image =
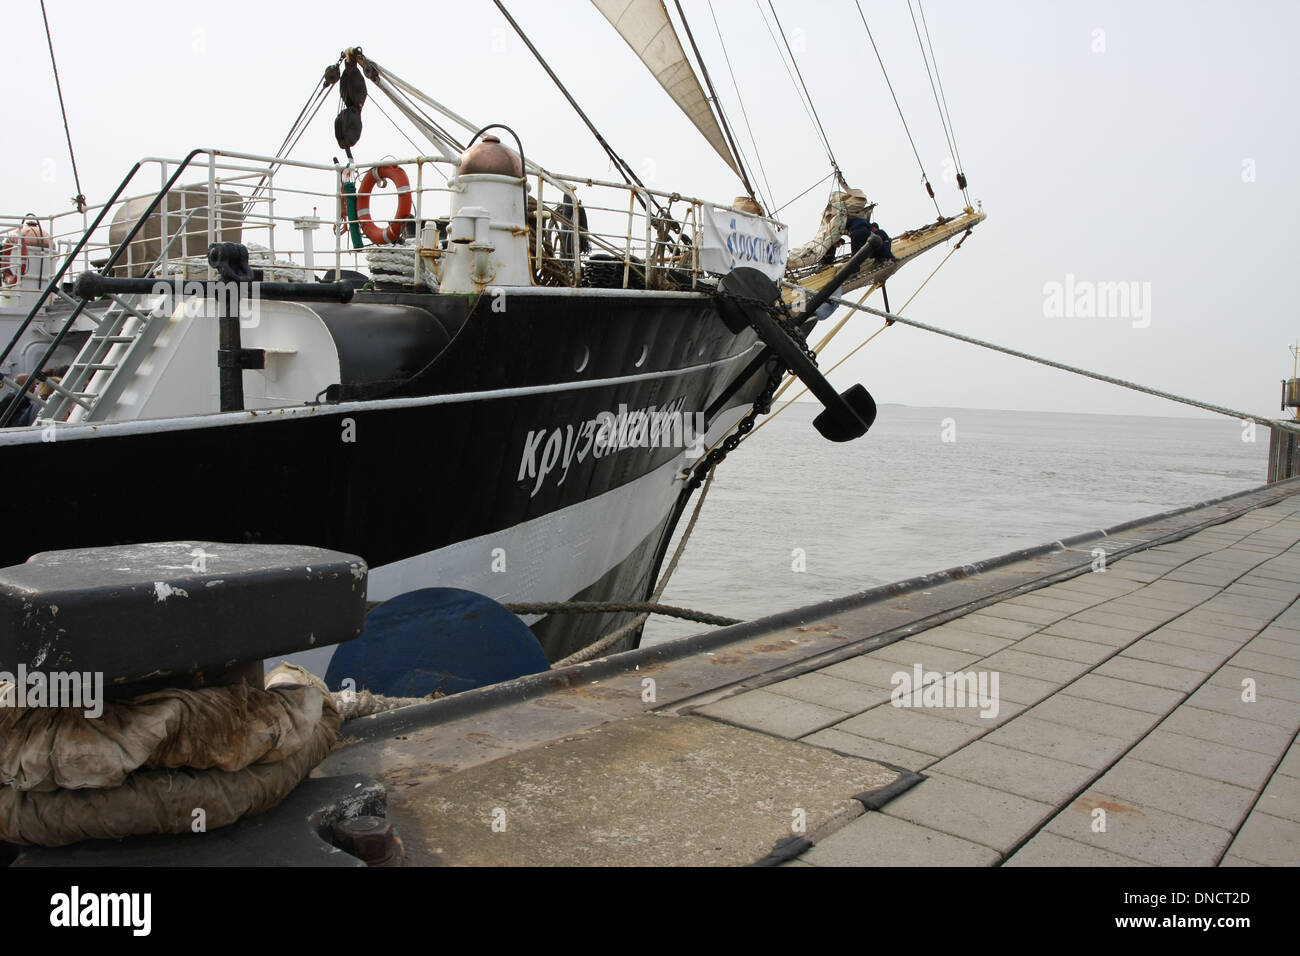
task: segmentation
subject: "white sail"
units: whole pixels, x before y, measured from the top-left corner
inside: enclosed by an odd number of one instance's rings
[[[740,176],[739,166],[729,147],[696,75],[685,54],[662,0],[591,0],[596,8],[604,15],[650,70],[654,76],[728,165]]]

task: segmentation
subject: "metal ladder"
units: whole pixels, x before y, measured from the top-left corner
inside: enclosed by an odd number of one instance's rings
[[[40,421],[80,420],[95,410],[110,393],[128,360],[145,351],[145,342],[151,344],[162,324],[156,320],[157,305],[145,312],[136,308],[140,300],[134,296],[114,297],[107,311],[99,316],[87,308],[87,301],[72,298],[60,288],[68,271],[144,164],[137,161],[122,180],[38,298],[6,346],[0,349],[0,362],[8,357],[51,296],[57,296],[75,304],[72,311],[36,366],[38,377],[78,318],[84,314],[97,328],[68,371],[68,384],[47,382],[54,392],[49,399],[40,399],[39,390],[30,380],[21,388],[6,378],[0,382],[0,394],[11,390],[41,408]],[[200,148],[192,150],[177,166],[104,264],[103,271],[108,275],[197,155],[208,152]],[[8,425],[19,411],[11,404],[0,416],[0,428]],[[166,257],[177,231],[154,263],[154,268]]]
[[[118,385],[139,363],[137,358],[155,342],[161,326],[170,318],[171,312],[165,307],[169,300],[168,296],[113,295],[108,310],[89,316],[96,326],[59,384],[51,384],[55,394],[41,404],[37,395],[31,397],[43,406],[37,417],[37,422],[62,421],[75,422],[95,419],[96,411],[106,399],[119,393]]]

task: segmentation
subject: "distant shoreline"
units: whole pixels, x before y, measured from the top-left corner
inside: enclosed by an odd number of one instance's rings
[[[1066,411],[1043,409],[1028,410],[963,406],[915,406],[902,403],[878,403],[878,408],[905,408],[913,410],[933,409],[940,411],[969,411],[1032,415],[1074,415],[1098,417],[1150,419],[1164,419],[1178,421],[1198,421],[1203,422],[1228,420],[1228,416],[1210,415],[1146,415],[1130,413]],[[814,399],[799,399],[792,404],[820,408],[820,403]]]

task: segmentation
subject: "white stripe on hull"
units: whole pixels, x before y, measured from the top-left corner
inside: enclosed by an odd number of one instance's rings
[[[592,585],[628,558],[670,513],[683,486],[677,474],[692,461],[686,452],[652,472],[608,492],[502,530],[371,569],[367,588],[370,601],[383,601],[400,594],[428,587],[455,587],[482,594],[502,603],[562,601]],[[294,655],[287,659],[323,677],[336,648],[326,647]],[[742,405],[722,412],[711,426],[704,444],[707,448],[724,435],[750,410]],[[506,570],[493,572],[493,549],[503,551]],[[523,618],[530,624],[540,616]],[[629,600],[640,599],[640,595],[628,595]]]

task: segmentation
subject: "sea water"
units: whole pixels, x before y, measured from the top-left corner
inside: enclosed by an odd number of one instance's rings
[[[681,562],[661,602],[749,620],[888,583],[1261,486],[1266,480],[1269,431],[1229,420],[882,406],[872,430],[856,441],[837,445],[820,437],[811,424],[821,406],[799,402],[758,430],[721,464]],[[643,644],[657,643],[706,629],[699,625],[655,616],[646,627]],[[680,538],[694,504],[694,498],[676,532]]]

